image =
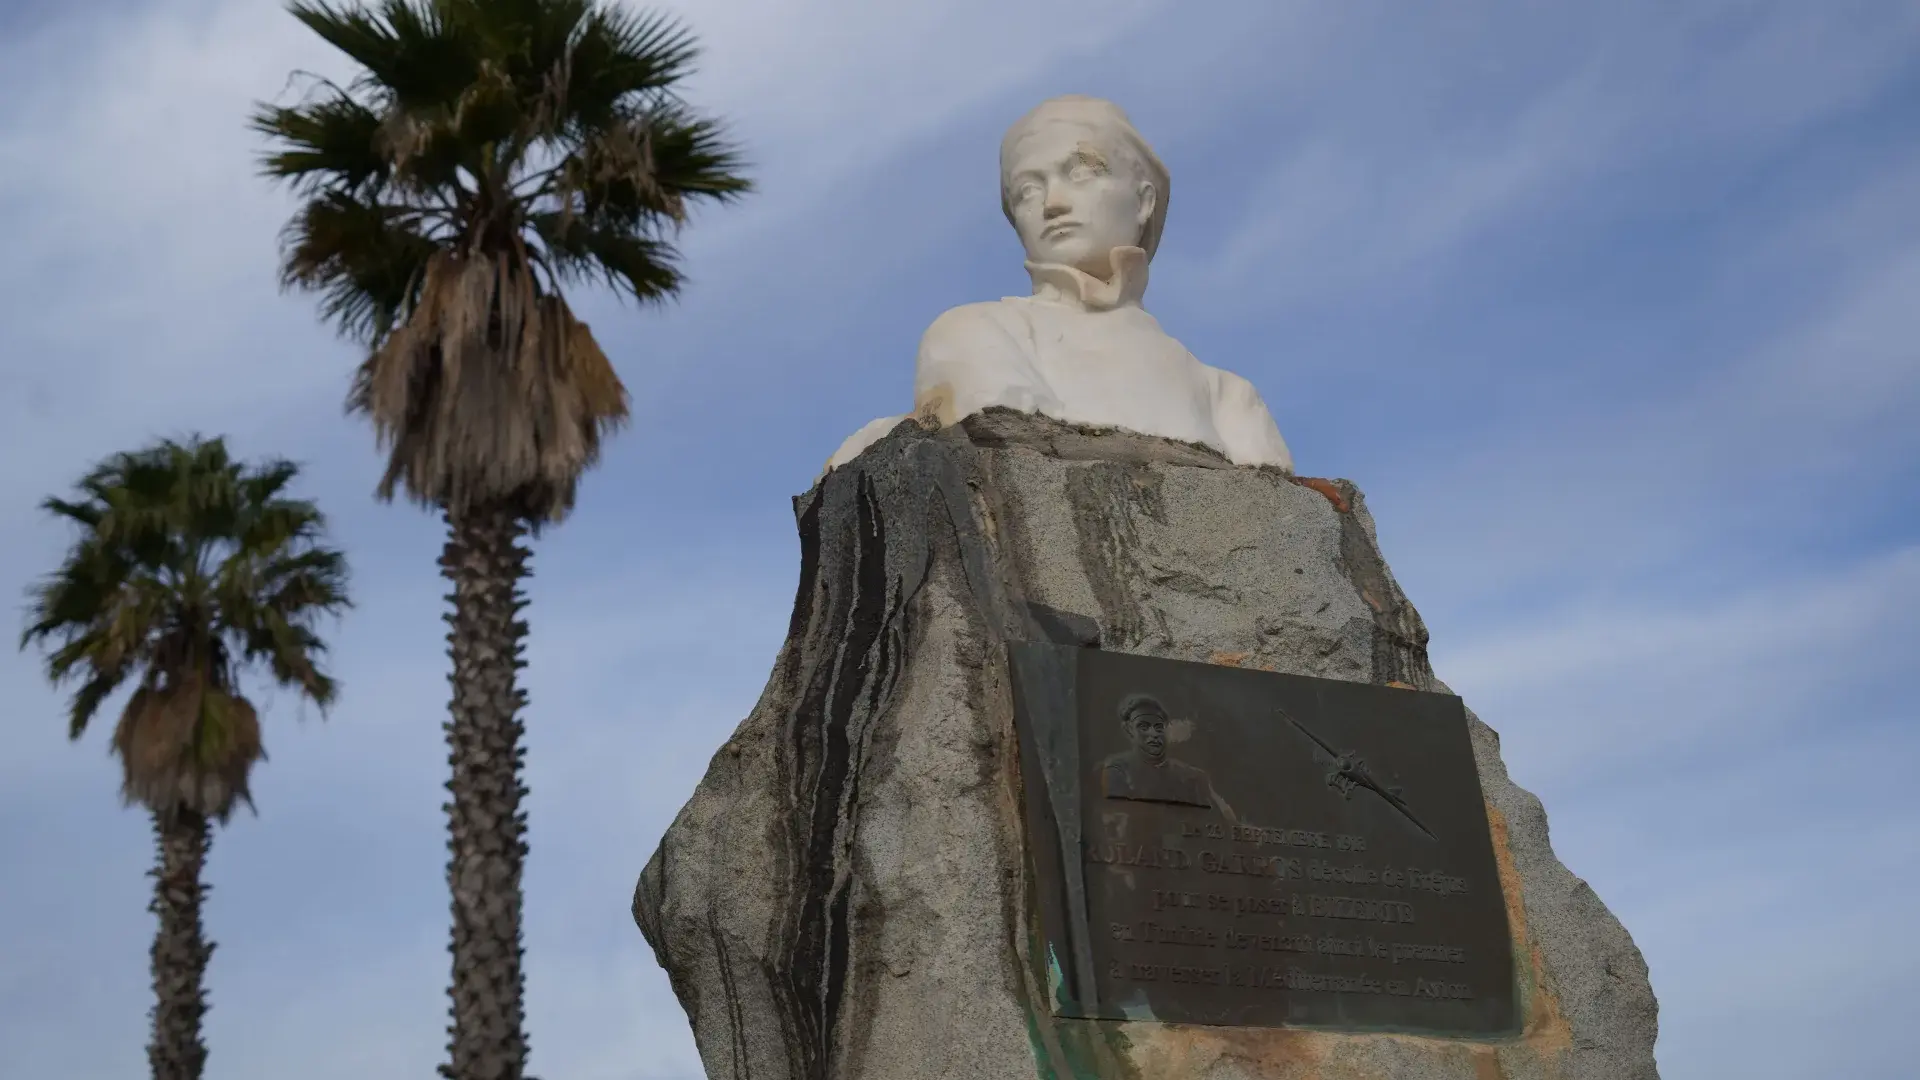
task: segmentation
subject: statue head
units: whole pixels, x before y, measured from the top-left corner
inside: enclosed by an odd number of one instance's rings
[[[1164,707],[1155,699],[1146,695],[1132,695],[1122,702],[1120,708],[1121,723],[1132,745],[1156,765],[1165,758],[1168,718]]]
[[[1169,188],[1169,172],[1118,106],[1101,99],[1070,94],[1045,101],[1015,123],[1003,139],[1000,156],[1003,210],[1017,231],[1031,263],[1068,265],[1104,281],[1112,275],[1111,251],[1121,247],[1140,247],[1150,259],[1157,247],[1165,220]]]

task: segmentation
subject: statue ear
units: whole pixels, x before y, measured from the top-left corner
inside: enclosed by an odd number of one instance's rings
[[[1137,223],[1141,229],[1144,238],[1144,231],[1157,210],[1158,192],[1154,184],[1148,180],[1143,180],[1136,186],[1140,205],[1137,215]]]

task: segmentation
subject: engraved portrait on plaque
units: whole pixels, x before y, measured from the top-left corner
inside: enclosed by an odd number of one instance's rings
[[[1513,954],[1505,903],[1462,705],[1447,695],[1044,644],[1010,645],[1036,914],[1045,938],[1054,1009],[1060,1016],[1479,1036],[1518,1030]]]
[[[1128,750],[1108,757],[1102,764],[1101,774],[1104,794],[1108,799],[1141,801],[1214,808],[1230,819],[1231,812],[1215,793],[1206,772],[1165,753],[1168,719],[1164,706],[1148,694],[1134,694],[1122,701],[1120,711],[1121,726],[1131,744]]]

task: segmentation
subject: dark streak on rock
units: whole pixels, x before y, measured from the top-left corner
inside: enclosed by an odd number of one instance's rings
[[[1421,690],[1432,690],[1436,684],[1428,653],[1429,634],[1421,617],[1394,580],[1376,543],[1359,516],[1364,500],[1351,481],[1337,480],[1330,483],[1336,487],[1346,508],[1337,510],[1340,521],[1340,563],[1359,596],[1373,614],[1373,681],[1378,684],[1399,683]]]
[[[816,666],[806,694],[792,712],[786,735],[793,766],[789,823],[791,850],[803,854],[793,869],[785,926],[790,946],[774,954],[781,991],[775,996],[797,1038],[789,1047],[793,1076],[819,1080],[829,1077],[836,1023],[845,988],[848,943],[847,906],[859,780],[873,709],[893,682],[885,621],[890,608],[886,532],[871,478],[862,473],[855,484],[851,543],[839,565],[829,566],[830,631],[815,640],[835,644],[831,662]]]
[[[792,1080],[824,1080],[836,1074],[850,977],[855,841],[860,793],[875,737],[892,707],[912,627],[913,603],[930,570],[936,533],[951,535],[974,607],[985,618],[989,644],[1038,634],[1036,616],[1022,600],[1014,567],[1004,565],[987,526],[997,510],[980,490],[979,454],[965,442],[937,439],[913,425],[902,425],[860,460],[833,473],[795,503],[802,564],[789,633],[768,692],[757,710],[777,709],[785,716],[772,749],[786,807],[767,835],[782,880],[773,884],[784,900],[757,968],[778,1018]],[[708,917],[726,996],[735,1074],[744,1077],[748,1067],[741,1011],[757,996],[741,988],[715,912]],[[670,972],[660,909],[668,868],[657,852],[636,889],[634,918]]]
[[[1138,644],[1146,636],[1146,619],[1129,580],[1141,576],[1129,553],[1137,549],[1137,534],[1131,519],[1131,506],[1136,490],[1131,467],[1101,461],[1067,473],[1066,492],[1072,509],[1080,563],[1084,567],[1101,613],[1102,636],[1108,647],[1123,651]]]
[[[723,931],[717,923],[709,923],[709,930],[717,959],[727,1011],[733,1074],[743,1080],[751,1080],[751,1064],[746,1045],[746,1030],[738,989],[735,982],[731,953]]]
[[[803,641],[813,616],[814,592],[816,587],[820,557],[820,532],[819,517],[824,495],[824,489],[816,489],[802,506],[800,499],[796,499],[798,536],[800,545],[800,571],[787,639],[788,643]],[[798,675],[804,650],[797,648],[788,648],[779,674],[790,688]]]

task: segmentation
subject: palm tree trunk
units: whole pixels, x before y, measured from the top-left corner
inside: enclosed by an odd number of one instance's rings
[[[153,1080],[200,1080],[207,1052],[201,1038],[201,1024],[207,1009],[203,978],[214,946],[204,938],[201,909],[207,890],[201,879],[211,837],[207,818],[186,810],[163,816],[156,815],[157,865],[150,875],[156,881],[150,910],[158,917],[158,928],[150,956],[155,1002],[148,1055]]]
[[[523,726],[517,716],[526,696],[515,686],[526,625],[518,617],[526,602],[519,589],[529,552],[518,543],[526,528],[518,515],[498,506],[448,516],[450,535],[441,560],[442,572],[452,583],[449,643],[453,663],[451,715],[446,727],[451,759],[448,878],[452,897],[450,1064],[440,1068],[447,1080],[522,1080],[528,1051],[524,1023],[521,925],[526,823],[519,803],[526,792],[520,777]]]

